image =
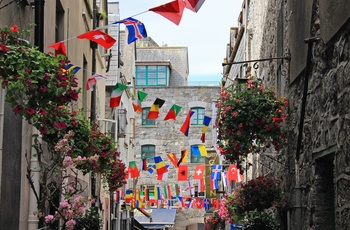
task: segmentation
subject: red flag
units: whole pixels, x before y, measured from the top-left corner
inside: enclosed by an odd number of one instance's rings
[[[63,41],[61,41],[56,43],[55,43],[49,46],[51,48],[55,49],[55,54],[56,56],[60,54],[66,56],[66,48]]]
[[[107,34],[102,31],[98,30],[94,30],[87,32],[78,36],[77,37],[77,38],[82,39],[87,39],[97,43],[98,44],[102,46],[106,49],[107,49],[111,48],[116,41],[114,38]]]
[[[205,168],[205,165],[196,165],[196,168],[194,174],[194,178],[192,179],[203,179],[204,172]]]
[[[184,132],[184,135],[188,136],[190,124],[191,117],[194,113],[194,111],[190,110],[189,110],[188,114],[180,130],[183,134]]]
[[[243,175],[240,174],[240,170],[238,169],[236,165],[232,164],[231,163],[227,172],[227,178],[229,181],[234,180],[238,182],[242,182],[244,180]]]
[[[150,8],[149,11],[152,11],[161,15],[171,21],[177,25],[180,23],[184,9],[187,3],[182,0],[176,0],[153,8]]]
[[[188,175],[188,166],[186,165],[180,165],[178,168],[178,181],[187,181]]]
[[[187,8],[195,12],[199,12],[198,11],[203,4],[205,0],[186,0],[186,8]]]
[[[130,161],[129,164],[129,171],[128,169],[131,178],[136,178],[140,176],[140,174],[136,165],[136,162],[134,161]]]

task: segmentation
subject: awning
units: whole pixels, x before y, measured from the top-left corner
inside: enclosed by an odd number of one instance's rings
[[[146,228],[145,228],[135,219],[133,219],[133,226],[135,230],[146,230]]]
[[[134,214],[134,218],[142,225],[147,229],[151,229],[164,228],[168,227],[169,228],[174,226],[176,214],[177,209],[149,209],[144,211],[147,211],[151,216],[151,218],[148,218],[140,212],[136,210],[135,210]],[[152,218],[152,223],[151,221]]]

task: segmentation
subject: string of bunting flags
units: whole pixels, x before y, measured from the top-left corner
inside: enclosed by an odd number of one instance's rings
[[[197,165],[193,176],[193,180],[188,180],[188,165],[179,165],[178,169],[179,181],[181,183],[167,184],[163,186],[155,186],[153,189],[145,188],[143,190],[137,189],[134,191],[130,189],[123,194],[122,190],[118,190],[116,193],[116,201],[118,202],[123,196],[126,203],[130,203],[133,208],[176,208],[181,209],[185,208],[210,209],[212,206],[215,210],[219,208],[219,200],[215,198],[202,198],[194,195],[197,188],[197,194],[204,192],[205,186],[205,165]],[[210,177],[210,189],[213,190],[218,189],[218,184],[220,179],[224,187],[228,187],[228,182],[232,180],[239,182],[243,182],[243,177],[236,165],[230,164],[227,171],[222,171],[222,165],[212,165],[212,171]],[[149,167],[147,170],[151,175],[156,170],[159,178],[163,178],[163,174],[168,174],[169,170],[169,165],[165,165],[160,156],[155,157],[156,164]],[[129,169],[129,175],[133,178],[137,178],[140,174],[135,162],[130,162]],[[187,194],[182,194],[182,191],[186,191]],[[194,180],[196,181],[197,186],[194,185]],[[173,154],[167,154],[171,156]]]
[[[147,33],[145,25],[140,21],[132,17],[126,18],[84,33],[55,43],[48,46],[54,49],[56,55],[62,55],[66,56],[66,51],[65,42],[74,38],[81,39],[86,39],[94,42],[108,50],[110,48],[116,43],[116,39],[111,36],[103,31],[102,30],[107,28],[110,26],[118,24],[124,24],[128,31],[128,44],[129,44],[139,39],[145,38],[147,37]],[[198,12],[198,11],[203,4],[205,0],[175,0],[165,4],[151,8],[143,12],[133,15],[136,16],[145,13],[149,11],[156,13],[166,18],[177,25],[179,25],[183,14],[184,9],[186,8],[194,12]],[[88,90],[92,90],[97,81],[106,78],[96,73],[92,73],[92,76],[88,80],[86,88]]]

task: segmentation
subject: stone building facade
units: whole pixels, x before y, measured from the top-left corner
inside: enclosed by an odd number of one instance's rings
[[[260,20],[262,38],[259,44],[259,58],[290,57],[290,58],[259,62],[259,67],[256,71],[265,84],[276,86],[277,93],[287,96],[289,100],[288,112],[289,116],[287,124],[289,130],[288,141],[288,146],[278,153],[273,161],[260,157],[259,162],[273,166],[272,175],[282,180],[289,207],[282,216],[285,228],[292,229],[348,229],[350,225],[349,167],[350,163],[348,155],[349,141],[348,135],[350,131],[349,120],[349,74],[350,70],[349,59],[350,20],[348,15],[350,4],[346,0],[335,3],[328,0],[314,0],[301,5],[299,1],[281,1],[264,1],[265,13],[260,15],[248,15],[249,22],[254,24],[254,20]],[[267,174],[266,168],[261,167],[258,174]],[[256,1],[248,1],[253,8]],[[250,13],[257,12],[251,9]]]
[[[142,172],[136,186],[141,189],[145,186],[160,186],[162,189],[164,185],[171,185],[173,192],[175,191],[173,184],[178,183],[181,187],[183,196],[189,196],[185,186],[186,182],[178,182],[178,170],[168,161],[167,153],[175,153],[178,159],[181,157],[181,151],[186,149],[190,151],[192,145],[202,144],[200,139],[202,132],[202,126],[190,126],[188,138],[180,130],[180,129],[186,118],[188,111],[192,108],[197,107],[201,107],[205,109],[205,115],[212,117],[215,121],[215,102],[219,95],[219,87],[195,87],[171,86],[167,87],[151,87],[139,89],[149,94],[142,104],[143,108],[151,106],[157,97],[166,101],[160,110],[159,117],[156,121],[154,126],[143,126],[141,115],[136,116],[136,154],[135,158],[137,162],[141,162],[142,155],[141,151],[143,145],[155,145],[155,156],[161,156],[166,164],[170,164],[169,170],[168,181],[158,181],[156,173],[150,174],[146,171]],[[187,210],[178,211],[176,216],[175,229],[184,229],[192,224],[203,223],[205,211],[197,209],[185,209]],[[205,145],[209,154],[215,152],[214,147],[215,143],[214,134],[214,130],[212,129],[213,121],[212,121],[206,134],[206,140]],[[171,120],[164,121],[164,118],[173,104],[181,106],[182,108],[175,121]],[[197,164],[203,164],[205,163],[191,163],[191,156],[189,155],[187,163],[189,167],[189,180],[193,180],[194,171]],[[197,186],[197,181],[193,183]]]

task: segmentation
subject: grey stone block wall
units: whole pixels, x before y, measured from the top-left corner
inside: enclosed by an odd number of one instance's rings
[[[329,41],[320,40],[312,45],[312,55],[311,74],[307,76],[306,62],[302,63],[298,59],[299,67],[303,65],[302,71],[295,71],[289,70],[290,76],[287,74],[284,79],[287,83],[286,94],[289,100],[288,113],[288,124],[289,131],[288,146],[280,152],[279,158],[284,163],[275,169],[274,176],[281,178],[284,184],[291,215],[291,229],[297,229],[297,222],[295,193],[296,189],[295,164],[301,109],[301,103],[305,78],[309,79],[300,158],[298,162],[301,191],[301,229],[350,229],[350,159],[349,155],[350,143],[349,135],[350,131],[350,67],[349,63],[350,49],[350,21],[349,16],[345,24],[336,26],[340,28]],[[265,19],[264,28],[265,40],[262,44],[261,56],[272,57],[276,56],[277,36],[277,27],[276,16],[282,12],[284,16],[284,37],[283,46],[285,51],[291,51],[291,61],[301,55],[296,52],[303,52],[308,49],[303,40],[308,37],[318,36],[329,26],[324,19],[320,24],[320,13],[325,11],[319,9],[321,0],[313,2],[311,14],[298,14],[301,9],[296,7],[292,13],[290,8],[293,4],[285,5],[283,1],[269,1],[268,8],[270,13]],[[278,62],[263,63],[258,71],[265,71],[264,83],[275,85],[277,80]],[[298,16],[306,19],[297,19],[308,23],[311,18],[311,24],[302,25],[302,29],[309,28],[309,32],[303,39],[297,40],[289,33],[296,28],[290,26],[289,21]],[[333,7],[334,12],[341,8],[346,6]]]
[[[177,178],[178,174],[177,169],[172,166],[167,156],[168,153],[174,152],[179,160],[181,154],[181,150],[187,149],[190,151],[190,144],[201,144],[200,138],[202,131],[202,126],[194,127],[190,127],[188,137],[181,133],[180,129],[184,122],[190,107],[194,105],[205,105],[206,115],[213,118],[206,134],[206,141],[205,143],[207,150],[213,152],[213,148],[214,144],[212,127],[215,122],[215,108],[213,111],[213,104],[219,97],[220,87],[150,87],[137,89],[147,93],[148,95],[144,102],[142,102],[142,107],[149,107],[157,97],[166,101],[160,109],[159,117],[156,121],[156,126],[152,127],[146,127],[141,125],[141,114],[136,114],[136,134],[135,145],[136,153],[135,155],[137,164],[141,164],[141,144],[156,144],[156,156],[161,156],[166,164],[170,164],[168,181],[158,181],[155,172],[151,175],[147,172],[142,172],[137,184],[138,188],[142,185],[160,185],[158,186],[170,185],[174,188],[175,183],[182,184],[183,194],[187,196],[187,191],[184,190],[184,182],[178,182]],[[184,229],[189,225],[196,223],[203,223],[205,210],[191,209],[178,212],[176,219],[176,229]],[[164,121],[164,118],[173,104],[183,107],[178,115],[176,121],[172,120]],[[189,167],[189,180],[193,180],[194,169],[196,164],[188,163]]]

